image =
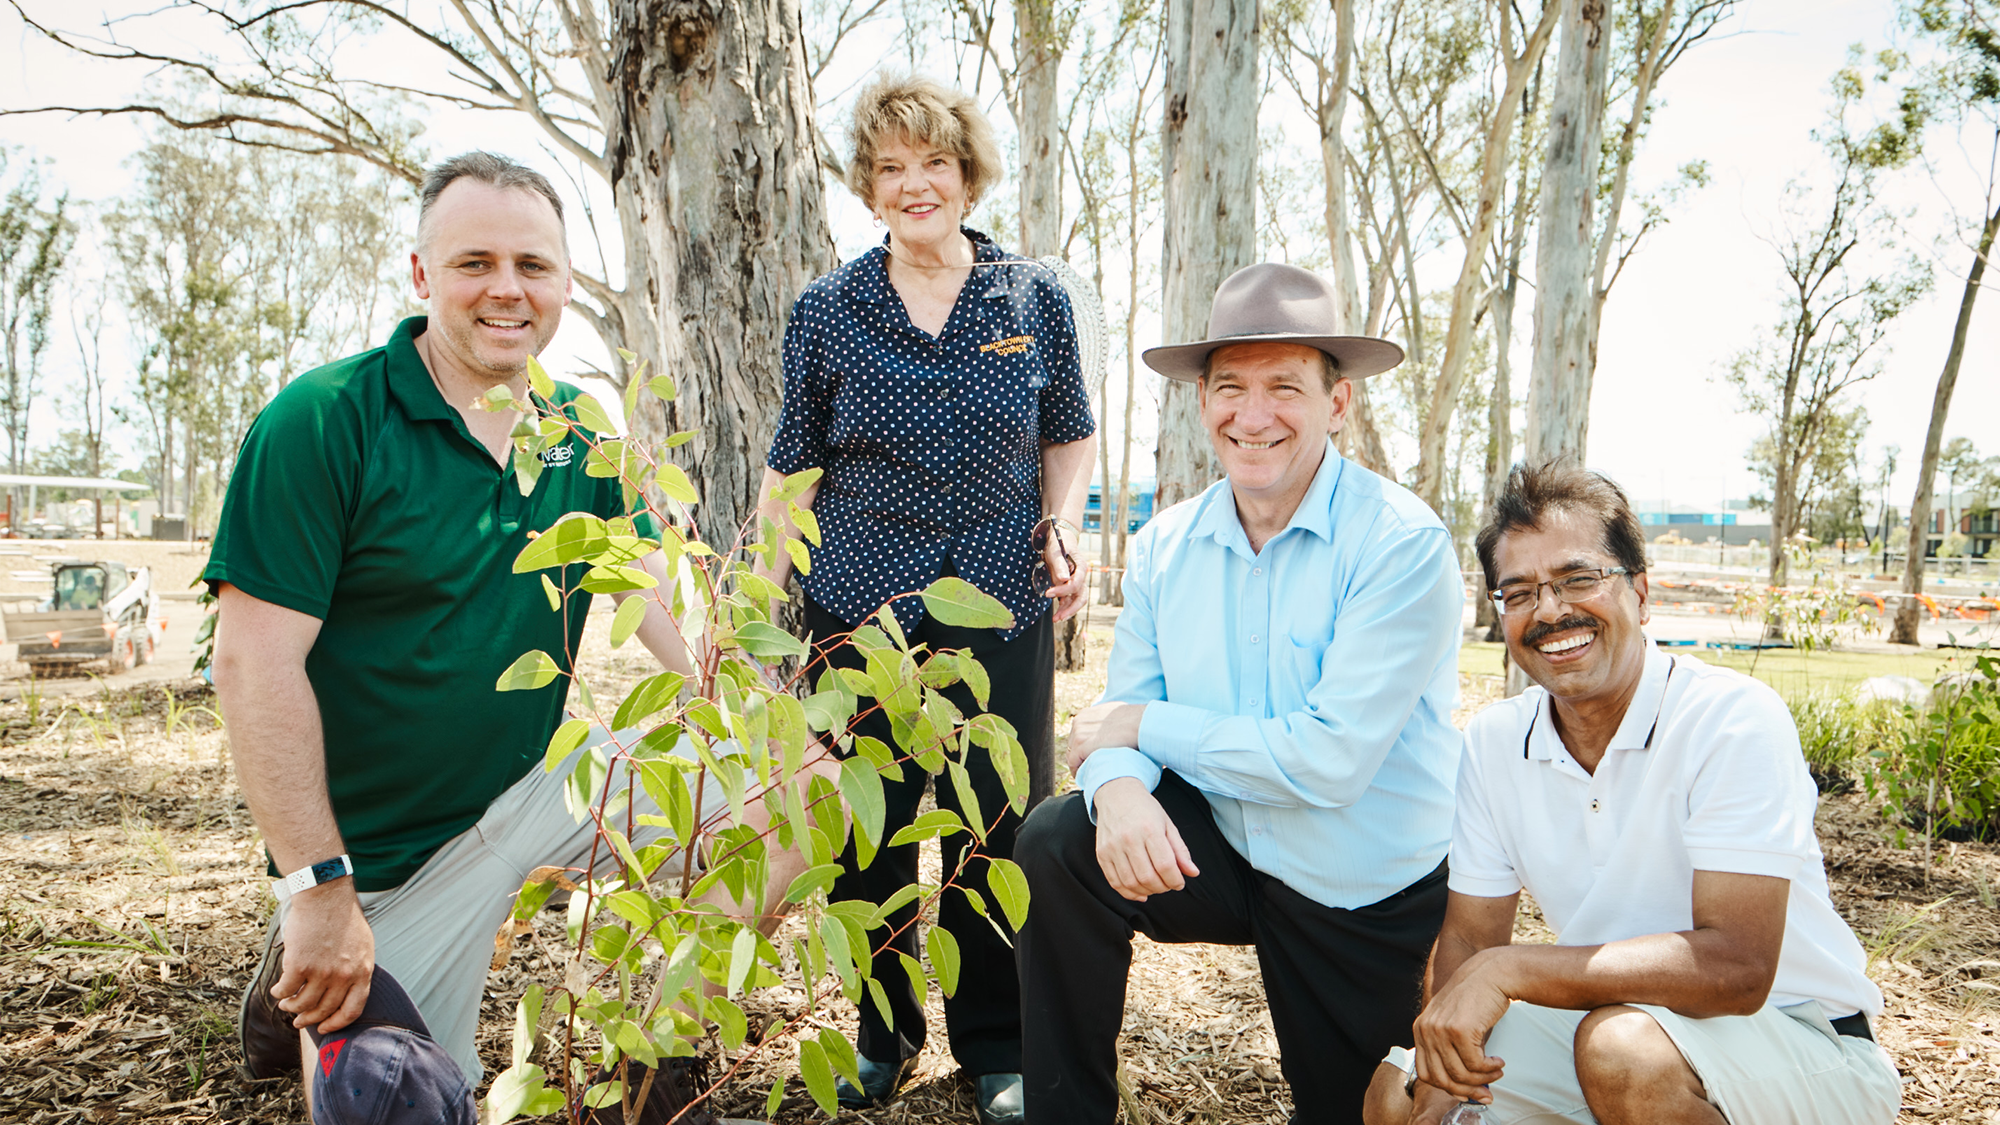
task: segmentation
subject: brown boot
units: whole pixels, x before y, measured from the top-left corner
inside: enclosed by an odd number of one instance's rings
[[[301,1069],[301,1050],[298,1031],[292,1026],[290,1016],[279,1008],[270,991],[281,977],[284,947],[275,926],[267,934],[264,953],[242,998],[239,1015],[239,1038],[245,1069],[252,1078],[265,1079],[283,1076]]]

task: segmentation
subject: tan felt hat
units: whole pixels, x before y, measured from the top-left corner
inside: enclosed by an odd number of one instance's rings
[[[1404,350],[1390,340],[1332,333],[1339,321],[1334,287],[1311,271],[1281,263],[1258,263],[1235,272],[1218,287],[1212,303],[1206,340],[1152,348],[1141,353],[1146,365],[1168,378],[1194,383],[1202,376],[1208,356],[1218,347],[1251,342],[1293,342],[1321,350],[1333,358],[1341,376],[1358,379],[1388,371],[1404,361]]]

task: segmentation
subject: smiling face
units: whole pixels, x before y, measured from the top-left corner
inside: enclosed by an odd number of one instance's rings
[[[1545,587],[1533,612],[1507,613],[1501,619],[1510,658],[1532,679],[1570,707],[1627,700],[1635,690],[1644,666],[1645,640],[1641,627],[1650,617],[1646,574],[1610,577],[1591,600],[1564,605]],[[1619,566],[1618,560],[1604,549],[1603,530],[1594,518],[1561,509],[1545,511],[1538,526],[1514,529],[1500,538],[1493,554],[1499,587],[1549,581],[1580,570]]]
[[[1352,383],[1339,379],[1330,392],[1325,383],[1325,361],[1320,351],[1297,343],[1258,342],[1223,346],[1211,354],[1208,372],[1198,385],[1203,425],[1239,500],[1289,501],[1295,508],[1323,460],[1326,436],[1341,429],[1352,397]]]
[[[877,148],[872,209],[886,224],[899,247],[933,247],[957,235],[969,201],[962,163],[958,157],[926,143],[900,137],[884,140]]]
[[[572,289],[562,222],[548,201],[533,191],[521,188],[498,188],[468,177],[452,181],[435,200],[423,226],[421,245],[412,256],[412,278],[417,295],[429,303],[428,348],[432,363],[475,381],[497,383],[516,378],[553,338]]]

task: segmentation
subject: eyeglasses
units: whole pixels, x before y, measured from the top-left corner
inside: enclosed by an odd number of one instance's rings
[[[1073,534],[1077,530],[1065,520],[1051,516],[1039,520],[1031,532],[1031,543],[1034,553],[1034,558],[1031,582],[1037,599],[1047,597],[1049,589],[1055,584],[1048,569],[1046,549],[1053,535],[1068,573],[1075,574],[1076,561],[1057,529],[1067,527]]]
[[[1540,603],[1542,587],[1547,586],[1560,604],[1573,604],[1588,601],[1602,593],[1606,582],[1613,576],[1628,574],[1627,567],[1607,567],[1577,571],[1545,582],[1511,584],[1489,592],[1489,596],[1501,614],[1532,613]]]

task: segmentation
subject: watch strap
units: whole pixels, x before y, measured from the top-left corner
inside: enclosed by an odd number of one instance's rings
[[[354,871],[350,856],[343,854],[337,857],[319,862],[292,872],[274,881],[272,887],[277,899],[281,904],[297,893],[343,877],[351,876]]]

